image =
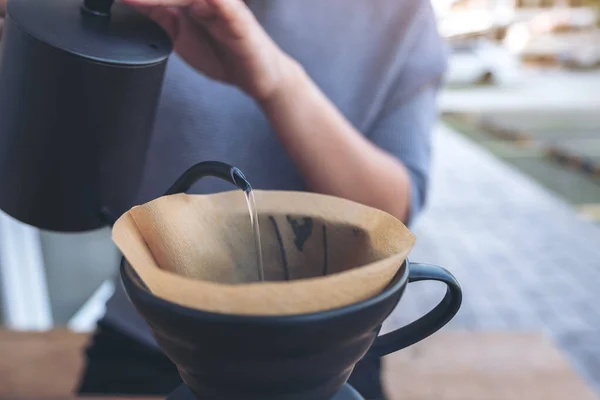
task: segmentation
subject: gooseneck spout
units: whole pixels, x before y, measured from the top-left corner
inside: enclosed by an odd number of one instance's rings
[[[184,173],[168,190],[164,195],[170,195],[178,193],[182,193],[188,191],[195,182],[204,177],[212,176],[222,179],[234,185],[244,192],[250,192],[251,186],[241,170],[226,163],[217,161],[207,161],[196,164],[188,169]]]
[[[252,188],[250,184],[240,169],[223,162],[217,161],[204,161],[196,164],[186,170],[164,194],[166,196],[186,192],[199,180],[205,177],[215,177],[227,181],[246,193],[250,192]],[[104,207],[98,212],[97,216],[105,224],[112,227],[118,218],[114,214],[108,207]]]

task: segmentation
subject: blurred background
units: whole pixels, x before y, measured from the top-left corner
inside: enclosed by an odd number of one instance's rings
[[[447,39],[450,59],[444,88],[439,98],[440,120],[434,134],[434,168],[427,208],[413,228],[418,240],[410,259],[440,264],[454,273],[463,286],[465,299],[462,310],[446,329],[481,331],[540,331],[548,335],[567,356],[572,366],[600,393],[600,287],[600,0],[435,0],[434,5],[438,16],[440,33]],[[43,330],[66,325],[77,331],[91,331],[114,287],[110,279],[116,271],[118,255],[111,242],[109,230],[74,235],[43,232],[20,224],[4,214],[0,216],[0,326],[18,330]],[[435,286],[413,285],[385,328],[403,324],[429,309],[444,293]],[[106,263],[106,254],[113,254],[113,263]]]
[[[428,208],[413,229],[418,238],[411,260],[437,263],[451,270],[463,285],[465,302],[457,317],[447,329],[505,332],[543,332],[565,356],[573,369],[599,394],[600,388],[600,271],[600,87],[600,0],[449,0],[435,2],[441,32],[448,42],[450,61],[445,87],[439,99],[441,115],[435,137],[434,164]],[[399,325],[427,310],[443,293],[424,285],[410,288],[389,325]],[[566,392],[555,398],[569,398]]]

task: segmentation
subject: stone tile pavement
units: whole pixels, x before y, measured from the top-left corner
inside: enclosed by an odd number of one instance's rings
[[[434,166],[428,207],[412,228],[417,237],[417,243],[410,256],[410,260],[442,265],[455,274],[463,287],[464,299],[462,309],[446,329],[544,331],[566,352],[575,367],[600,392],[600,226],[581,219],[573,208],[528,178],[445,126],[436,129]],[[406,323],[428,310],[443,296],[442,284],[428,282],[409,285],[403,300],[383,330]]]

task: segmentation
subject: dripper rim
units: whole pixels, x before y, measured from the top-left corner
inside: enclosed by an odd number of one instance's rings
[[[355,313],[359,311],[389,299],[405,286],[408,282],[410,263],[409,259],[405,258],[390,282],[381,292],[369,298],[347,305],[315,312],[297,314],[275,315],[258,315],[223,313],[192,308],[173,302],[153,294],[143,282],[135,270],[129,263],[126,258],[122,256],[119,270],[122,282],[128,297],[132,297],[131,291],[135,291],[134,295],[140,298],[145,302],[154,304],[161,308],[167,308],[177,313],[197,317],[201,316],[205,319],[223,321],[235,317],[238,322],[283,325],[288,323],[311,322],[333,318]]]

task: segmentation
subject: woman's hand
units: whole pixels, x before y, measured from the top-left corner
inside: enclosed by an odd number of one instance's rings
[[[160,24],[172,38],[177,53],[188,63],[202,73],[213,79],[237,86],[259,102],[266,101],[276,93],[287,77],[295,68],[295,63],[277,46],[260,25],[243,0],[122,0],[128,4],[133,6]]]

